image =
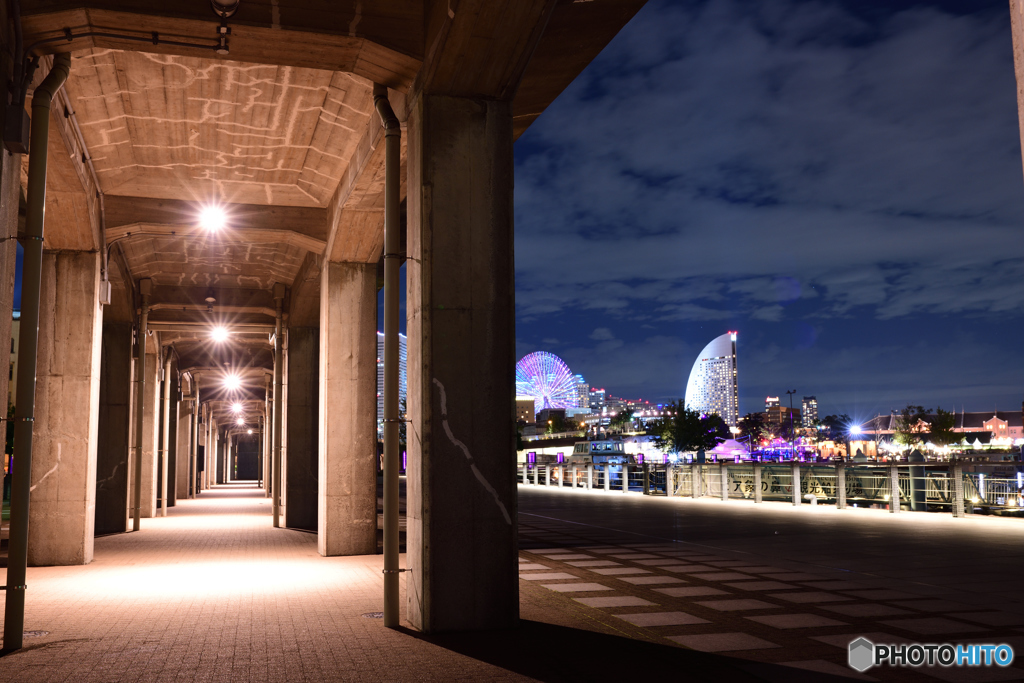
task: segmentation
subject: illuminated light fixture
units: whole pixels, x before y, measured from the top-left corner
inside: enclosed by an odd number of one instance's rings
[[[236,421],[236,423],[240,426],[241,426],[245,424],[245,419],[242,417],[238,417]]]
[[[850,427],[850,433],[853,435],[857,435],[861,434],[862,430],[861,426],[858,425],[854,425]]]
[[[224,387],[230,391],[238,390],[241,386],[241,382],[240,378],[236,375],[227,375],[224,380]]]
[[[241,404],[236,402],[232,406],[232,411],[236,414],[238,414],[242,412],[243,408]]]
[[[211,329],[210,337],[214,342],[221,343],[226,342],[230,335],[228,329],[222,326],[216,326]]]
[[[251,435],[253,432],[253,430],[252,429],[248,429],[247,432],[247,434]]]
[[[210,205],[202,208],[199,217],[199,223],[202,228],[210,232],[217,232],[223,229],[226,225],[227,221],[227,217],[226,213],[222,207],[215,205]]]

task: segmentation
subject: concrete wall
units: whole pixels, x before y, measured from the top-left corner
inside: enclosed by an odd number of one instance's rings
[[[428,632],[512,627],[518,622],[518,604],[515,461],[514,351],[513,174],[511,109],[507,102],[422,95],[412,103],[408,126],[408,384],[409,426],[407,572],[408,617],[413,625]]]
[[[37,376],[30,505],[29,562],[32,566],[86,564],[93,558],[102,329],[102,310],[98,303],[100,254],[83,252],[43,253]]]
[[[377,512],[376,361],[377,354],[376,333],[377,294],[375,264],[347,263],[326,263],[321,271],[319,439],[319,506],[318,551],[325,556],[377,553]]]
[[[97,445],[95,534],[99,535],[126,532],[126,517],[128,505],[130,435],[132,350],[132,324],[123,322],[104,322],[102,332],[100,386]]]
[[[294,327],[288,329],[288,352],[287,356],[288,388],[285,409],[285,427],[282,434],[287,437],[288,449],[285,461],[287,473],[283,486],[286,496],[287,504],[284,515],[284,525],[288,527],[316,531],[318,508],[317,500],[318,484],[318,435],[319,357],[320,345],[318,328]]]

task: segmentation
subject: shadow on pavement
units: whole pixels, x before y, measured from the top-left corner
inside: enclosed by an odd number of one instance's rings
[[[522,619],[519,629],[478,632],[464,632],[429,635],[405,628],[399,629],[410,636],[437,646],[546,683],[577,681],[645,679],[667,674],[674,680],[703,681],[718,683],[761,681],[776,683],[848,682],[852,679],[777,665],[750,661]]]

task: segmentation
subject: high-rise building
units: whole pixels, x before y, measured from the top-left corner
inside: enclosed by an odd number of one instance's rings
[[[736,351],[737,332],[729,332],[712,340],[701,352],[692,367],[686,387],[685,402],[687,408],[707,413],[714,413],[720,415],[729,427],[736,427],[739,415]]]
[[[776,396],[777,397],[767,396],[765,402],[765,412],[769,411],[771,408],[780,406],[780,397]]]
[[[377,336],[377,417],[378,437],[383,434],[384,399],[383,395],[384,379],[384,366],[383,362],[384,352],[384,334],[378,331]],[[407,336],[399,333],[399,410],[402,411],[402,402],[407,398]]]
[[[814,426],[818,419],[818,410],[816,396],[804,396],[802,402],[802,414],[803,426],[807,428]]]
[[[590,408],[590,389],[589,385],[579,373],[575,375],[578,398],[578,408]]]
[[[589,393],[589,407],[595,412],[599,412],[605,407],[606,392],[604,388],[596,389],[598,388],[592,388]]]

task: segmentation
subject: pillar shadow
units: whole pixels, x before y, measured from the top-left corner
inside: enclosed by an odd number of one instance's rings
[[[426,634],[404,627],[397,629],[409,636],[480,661],[547,683],[595,680],[654,680],[661,675],[671,676],[671,680],[706,681],[710,683],[757,682],[783,683],[850,682],[850,678],[836,676],[772,664],[751,661],[528,620],[521,620],[519,628],[493,631]]]

